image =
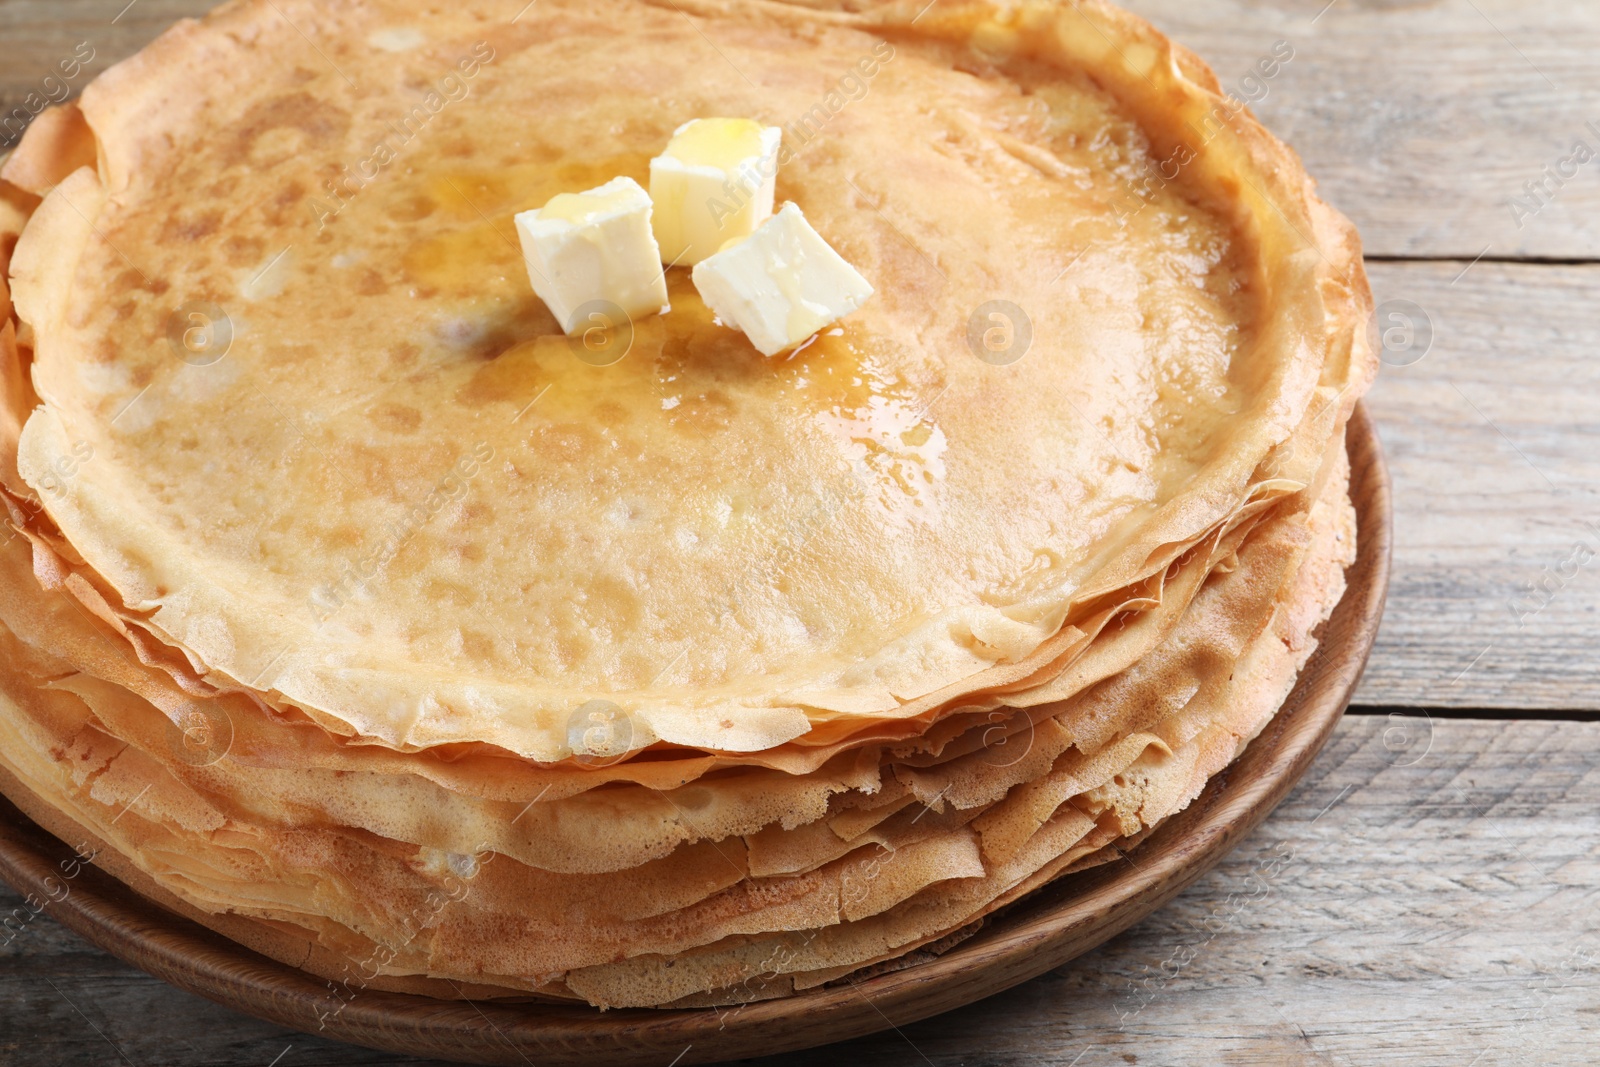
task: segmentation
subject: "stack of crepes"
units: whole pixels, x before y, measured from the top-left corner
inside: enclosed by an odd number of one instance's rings
[[[139,891],[262,952],[343,984],[450,996],[537,995],[615,1006],[721,1005],[783,995],[940,952],[1049,879],[1110,857],[1191,801],[1279,709],[1336,601],[1355,550],[1343,430],[1374,369],[1363,329],[1370,301],[1353,229],[1315,197],[1301,167],[1193,56],[1105,4],[784,4],[568,0],[437,9],[240,2],[174,29],[38,120],[4,167],[4,495],[14,533],[0,551],[0,759],[7,796]],[[753,116],[786,130],[780,187],[878,291],[843,327],[770,362],[713,319],[673,269],[671,315],[634,323],[622,359],[581,359],[525,284],[509,216],[620,172],[638,179],[674,127],[700,115]]]

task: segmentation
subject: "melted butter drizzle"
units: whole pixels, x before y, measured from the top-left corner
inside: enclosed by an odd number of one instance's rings
[[[539,394],[538,419],[621,419],[636,428],[652,417],[679,432],[709,436],[730,427],[742,398],[776,394],[799,420],[834,440],[849,469],[840,488],[849,499],[864,495],[894,526],[935,517],[937,487],[944,477],[945,434],[928,412],[943,383],[921,391],[901,373],[898,347],[849,321],[830,327],[788,353],[763,358],[738,331],[718,324],[681,267],[667,270],[671,312],[634,321],[627,356],[606,367],[583,362],[527,282],[512,215],[542,205],[553,195],[591,188],[621,174],[647,181],[648,158],[627,156],[588,165],[526,165],[481,172],[453,170],[417,178],[434,207],[425,228],[435,231],[403,254],[404,271],[420,293],[439,296],[478,344],[474,351],[483,361],[455,398],[471,408],[499,401],[522,406]]]

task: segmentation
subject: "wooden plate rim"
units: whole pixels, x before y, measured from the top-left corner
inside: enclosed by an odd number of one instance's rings
[[[83,870],[65,897],[46,906],[46,912],[93,944],[181,988],[283,1026],[380,1049],[481,1064],[597,1065],[694,1064],[790,1051],[856,1037],[938,1014],[1003,991],[1087,952],[1147,916],[1216,864],[1283,799],[1330,735],[1355,690],[1375,638],[1387,589],[1391,540],[1391,488],[1376,431],[1363,405],[1358,404],[1346,435],[1351,462],[1351,495],[1358,513],[1358,558],[1347,573],[1348,591],[1322,630],[1322,640],[1282,710],[1236,762],[1212,780],[1198,799],[1138,846],[1127,860],[1061,879],[998,914],[978,934],[931,961],[886,974],[737,1008],[597,1011],[581,1005],[444,1001],[418,995],[364,991],[344,1003],[317,977],[259,955],[149,901],[94,867]],[[50,901],[46,883],[71,850],[0,800],[0,876],[19,892]]]

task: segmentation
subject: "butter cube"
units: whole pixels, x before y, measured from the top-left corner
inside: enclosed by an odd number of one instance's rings
[[[861,306],[875,292],[865,279],[824,241],[791,201],[749,235],[694,266],[691,279],[702,298],[721,321],[742,330],[761,353],[769,356],[797,344]]]
[[[650,161],[650,194],[655,206],[654,229],[664,263],[691,266],[707,258],[730,240],[747,236],[772,214],[781,132],[779,127],[764,127],[751,119],[709,118],[692,120],[676,129],[663,154]]]
[[[618,177],[590,191],[555,195],[542,208],[519,213],[514,217],[532,287],[569,335],[588,326],[591,312],[612,305],[630,317],[669,311],[667,289],[659,250],[651,228],[652,203],[644,188],[628,177]]]

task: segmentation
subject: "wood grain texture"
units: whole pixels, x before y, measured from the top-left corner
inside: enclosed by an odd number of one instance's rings
[[[1369,264],[1379,309],[1386,301],[1411,300],[1433,321],[1432,350],[1408,366],[1385,365],[1368,401],[1385,443],[1396,493],[1395,579],[1383,628],[1358,703],[1493,708],[1600,709],[1600,655],[1595,654],[1600,606],[1600,452],[1594,447],[1600,422],[1600,321],[1595,309],[1600,267],[1480,263],[1463,273],[1466,264]]]
[[[750,1062],[767,1067],[856,1062],[898,1067],[1067,1067],[1146,1065],[1277,1067],[1285,1064],[1435,1067],[1591,1064],[1600,1028],[1600,849],[1600,723],[1513,722],[1346,716],[1321,756],[1272,818],[1166,908],[1086,956],[998,996],[945,1015],[827,1049]],[[353,1048],[247,1019],[108,959],[41,915],[0,954],[0,1062],[85,1067],[125,1062],[142,1067],[268,1067],[344,1065],[440,1063]]]
[[[320,980],[251,952],[134,895],[96,867],[75,865],[64,846],[7,807],[0,819],[0,875],[69,928],[119,957],[183,988],[269,1020],[379,1048],[451,1056],[467,1062],[648,1065],[672,1056],[677,1063],[717,1062],[758,1051],[800,1049],[870,1033],[950,1011],[1021,983],[1100,945],[1160,907],[1224,857],[1286,796],[1335,728],[1366,662],[1381,617],[1388,580],[1391,520],[1389,483],[1371,422],[1359,405],[1345,438],[1350,458],[1350,494],[1358,515],[1357,560],[1346,570],[1347,592],[1319,632],[1319,644],[1281,710],[1234,763],[1210,781],[1200,796],[1119,861],[1063,878],[992,917],[977,934],[929,962],[775,1000],[716,1010],[616,1010],[600,1013],[581,1005],[462,1003],[366,990],[343,1002]]]
[[[1123,0],[1123,4],[1206,58],[1228,90],[1251,105],[1266,126],[1300,153],[1324,196],[1357,222],[1369,255],[1423,257],[1593,259],[1600,255],[1600,156],[1551,182],[1552,200],[1528,216],[1513,211],[1511,199],[1526,197],[1525,183],[1545,180],[1544,168],[1568,158],[1577,139],[1600,154],[1600,5],[1587,0],[1306,0]],[[1281,39],[1294,48],[1294,56],[1271,80],[1246,81],[1256,63]]]

